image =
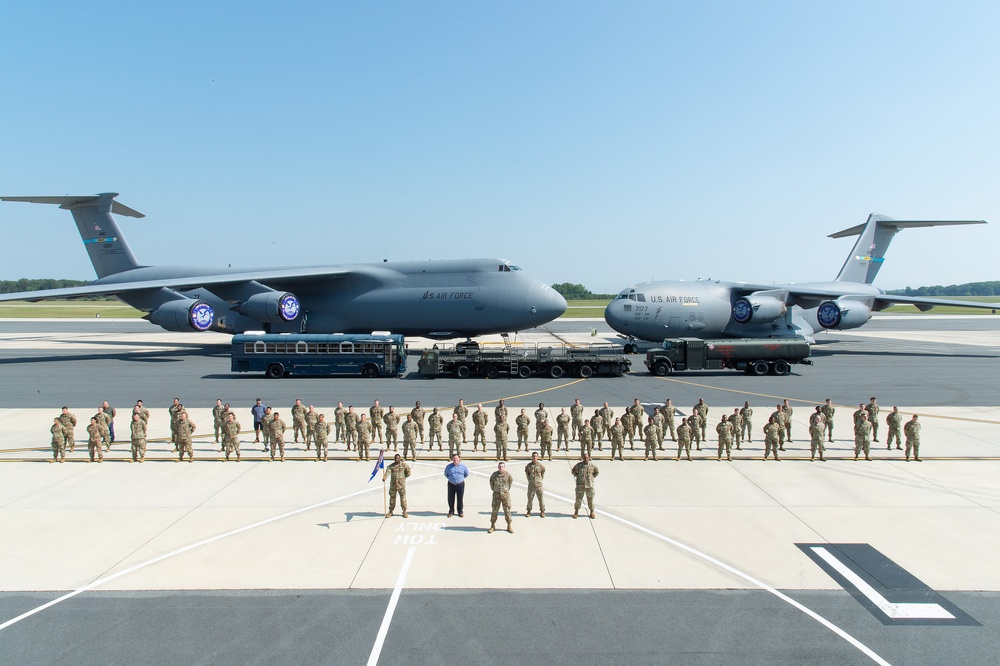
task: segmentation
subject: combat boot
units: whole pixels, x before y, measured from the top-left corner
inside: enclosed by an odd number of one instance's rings
[[[578,517],[578,512],[575,510],[572,516],[573,519],[577,519]]]
[[[408,514],[406,510],[404,510],[402,514],[403,519],[404,518],[408,518]]]
[[[513,534],[514,531],[511,523],[508,523],[507,526],[507,532]]]
[[[491,524],[487,531],[487,533],[493,533],[495,530],[495,523],[493,522],[491,522]]]
[[[545,516],[544,510],[539,514],[540,518],[544,518]]]
[[[593,511],[592,510],[589,517],[592,519],[596,519],[596,513]]]
[[[385,518],[390,518],[393,516],[393,512],[391,511],[385,514]]]
[[[531,513],[530,508],[526,510],[525,517],[530,517]]]

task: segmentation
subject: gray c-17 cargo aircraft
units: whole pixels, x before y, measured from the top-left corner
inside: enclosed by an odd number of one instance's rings
[[[948,225],[985,224],[985,221],[902,221],[871,213],[866,223],[829,235],[836,238],[858,235],[858,239],[834,281],[773,285],[708,280],[686,281],[655,281],[637,284],[620,292],[606,308],[605,319],[610,326],[628,340],[625,351],[634,353],[639,350],[633,341],[637,339],[656,342],[675,337],[715,338],[720,337],[801,337],[814,343],[813,334],[824,329],[844,330],[860,327],[869,321],[872,313],[894,304],[912,304],[923,312],[937,305],[998,309],[1000,304],[890,295],[871,285],[883,263],[885,253],[892,239],[901,229]]]
[[[547,323],[564,313],[568,304],[558,292],[503,259],[435,260],[253,270],[142,266],[137,261],[111,214],[140,218],[145,216],[115,200],[117,193],[77,196],[2,197],[3,201],[55,204],[71,212],[99,279],[85,286],[0,295],[0,301],[60,298],[112,293],[130,305],[148,313],[145,318],[169,331],[216,331],[232,333],[263,329],[271,332],[368,333],[378,330],[441,339],[514,332]]]

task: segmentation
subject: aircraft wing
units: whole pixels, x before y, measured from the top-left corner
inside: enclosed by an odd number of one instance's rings
[[[743,283],[736,286],[740,296],[763,292],[773,295],[776,291],[787,292],[786,302],[790,305],[797,305],[806,309],[815,307],[822,301],[843,298],[854,300],[874,300],[873,310],[878,311],[895,304],[910,304],[925,312],[936,306],[948,306],[1000,310],[1000,303],[995,303],[894,295],[878,292],[853,291],[849,289],[823,288],[804,285],[800,288],[793,284],[777,286],[748,284]]]
[[[295,268],[266,270],[249,272],[196,275],[145,280],[99,283],[78,287],[0,294],[0,302],[17,300],[36,301],[52,298],[69,298],[96,295],[108,295],[164,288],[175,289],[187,289],[201,287],[209,289],[213,286],[235,284],[253,281],[268,285],[276,285],[299,282],[304,279],[323,280],[342,278],[350,274],[351,269],[339,267],[321,267],[313,269],[301,269]]]
[[[910,304],[925,312],[936,306],[952,306],[996,310],[1000,310],[1000,303],[992,303],[972,301],[940,299],[933,298],[901,296],[886,294],[881,294],[875,298],[876,311],[895,304]]]

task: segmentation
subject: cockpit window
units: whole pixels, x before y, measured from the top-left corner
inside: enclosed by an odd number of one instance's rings
[[[637,297],[636,293],[634,289],[630,289],[624,291],[617,295],[616,300],[628,299],[628,300],[645,302],[644,296],[640,295]]]
[[[638,302],[646,302],[646,300],[644,294],[640,294],[637,294],[637,298]]]
[[[498,266],[498,272],[504,272],[521,271],[522,269],[515,265],[505,263]]]

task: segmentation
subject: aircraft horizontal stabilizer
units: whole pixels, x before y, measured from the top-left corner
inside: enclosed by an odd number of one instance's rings
[[[952,221],[911,221],[891,220],[887,218],[877,220],[880,227],[891,227],[897,230],[908,228],[919,228],[937,226],[968,225],[975,224],[986,224],[986,221],[982,220]],[[860,235],[866,226],[866,223],[829,235],[829,238],[840,238]]]
[[[55,204],[65,209],[71,209],[77,205],[94,201],[102,197],[117,197],[118,193],[109,193],[100,195],[64,196],[30,196],[26,197],[10,196],[0,196],[1,201]],[[111,203],[111,213],[136,218],[142,218],[146,216],[115,200]]]

